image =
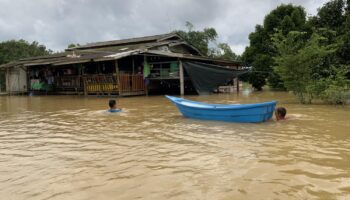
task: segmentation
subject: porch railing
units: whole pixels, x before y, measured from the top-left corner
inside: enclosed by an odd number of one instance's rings
[[[120,74],[119,77],[120,91],[121,95],[123,93],[130,93],[145,92],[145,83],[142,75],[134,75],[124,74]]]
[[[137,95],[144,94],[146,90],[144,80],[142,75],[119,74],[119,76],[111,74],[107,75],[89,75],[75,76],[57,77],[55,81],[56,89],[63,91],[75,90],[73,91],[84,91],[85,94],[109,94],[132,95]]]
[[[119,91],[118,83],[117,78],[115,75],[84,75],[83,78],[85,89],[84,88],[85,93],[118,93]]]
[[[55,77],[55,81],[56,89],[61,90],[74,90],[78,91],[83,89],[83,86],[81,76],[64,76],[60,77]]]

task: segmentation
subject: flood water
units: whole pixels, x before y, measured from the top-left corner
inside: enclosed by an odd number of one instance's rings
[[[258,124],[244,124],[194,120],[183,118],[174,106],[161,96],[119,98],[119,105],[124,109],[124,113],[110,114],[105,112],[108,98],[68,96],[52,96],[30,97],[16,96],[0,98],[0,199],[153,199],[307,199],[350,199],[350,107],[322,105],[299,105],[291,94],[280,92],[244,93],[238,94],[225,94],[206,96],[185,96],[189,99],[217,103],[249,103],[273,100],[279,100],[278,106],[286,106],[289,120],[281,122],[270,121]]]

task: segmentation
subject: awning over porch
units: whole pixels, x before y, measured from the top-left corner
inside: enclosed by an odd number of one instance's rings
[[[191,62],[187,61],[182,63],[185,69],[191,80],[193,85],[195,88],[198,94],[202,95],[203,94],[207,94],[211,93],[215,89],[222,85],[225,85],[232,80],[240,75],[246,72],[246,70],[238,70],[230,68],[226,68],[218,65],[209,64],[198,62]]]

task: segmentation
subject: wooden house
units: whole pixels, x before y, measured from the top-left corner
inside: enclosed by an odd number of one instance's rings
[[[236,71],[241,69],[241,63],[233,61],[212,59],[202,55],[196,48],[186,42],[175,33],[128,39],[91,43],[66,49],[63,53],[58,53],[47,56],[28,58],[5,64],[0,66],[0,69],[6,73],[6,90],[8,94],[28,93],[49,94],[70,94],[99,95],[142,95],[150,93],[194,93],[196,90],[193,86],[191,78],[183,66],[183,62],[194,62],[206,64]]]

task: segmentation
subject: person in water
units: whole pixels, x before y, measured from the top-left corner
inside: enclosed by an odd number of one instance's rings
[[[119,112],[122,110],[118,108],[117,109],[117,104],[116,100],[112,99],[113,100],[109,100],[109,107],[108,112]]]
[[[275,116],[277,121],[281,120],[285,120],[285,117],[287,112],[285,108],[283,107],[278,107],[275,111]]]

